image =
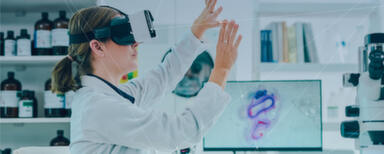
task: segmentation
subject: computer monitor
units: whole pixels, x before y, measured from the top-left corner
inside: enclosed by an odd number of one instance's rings
[[[225,90],[232,98],[230,102],[222,114],[210,129],[204,138],[203,143],[204,151],[322,151],[322,110],[321,103],[322,99],[321,92],[321,80],[290,80],[288,81],[235,81],[227,83]]]

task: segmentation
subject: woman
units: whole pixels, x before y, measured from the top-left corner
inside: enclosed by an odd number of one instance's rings
[[[220,35],[217,47],[215,66],[208,82],[197,97],[196,101],[181,115],[168,115],[149,108],[164,95],[164,89],[174,88],[183,76],[197,55],[205,50],[203,42],[199,40],[206,30],[220,25],[216,19],[222,10],[222,7],[214,11],[216,0],[207,0],[205,9],[192,25],[190,35],[176,45],[173,52],[169,54],[164,62],[152,70],[145,76],[133,80],[123,85],[117,84],[121,77],[137,68],[137,43],[130,45],[118,45],[112,39],[99,40],[93,39],[84,43],[70,44],[68,56],[59,62],[55,67],[52,74],[53,91],[62,93],[71,90],[76,91],[72,104],[71,131],[71,138],[72,142],[70,146],[71,154],[92,154],[111,153],[115,154],[130,153],[140,153],[155,150],[173,150],[190,146],[199,142],[204,134],[227,104],[230,96],[223,91],[227,76],[237,56],[237,49],[241,40],[241,35],[235,40],[238,26],[234,21],[228,22],[224,21],[221,27]],[[94,29],[108,25],[112,18],[120,16],[119,12],[113,9],[104,7],[93,7],[80,10],[74,14],[69,23],[69,34],[87,33]],[[78,64],[77,75],[81,78],[77,85],[72,75],[72,62]]]

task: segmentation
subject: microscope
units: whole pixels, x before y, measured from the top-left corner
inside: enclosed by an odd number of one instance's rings
[[[343,83],[344,87],[357,87],[356,105],[346,106],[345,111],[346,117],[351,117],[357,119],[352,121],[342,121],[340,129],[342,137],[356,139],[357,146],[361,154],[384,154],[384,85],[384,62],[384,33],[375,33],[369,34],[365,37],[365,45],[359,48],[359,73],[348,73],[343,75]]]

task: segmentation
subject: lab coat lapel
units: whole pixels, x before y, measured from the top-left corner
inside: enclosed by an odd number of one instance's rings
[[[85,76],[81,76],[81,82],[83,87],[88,87],[92,89],[93,89],[98,92],[103,93],[109,96],[117,96],[121,97],[120,95],[116,93],[113,89],[101,80],[96,78],[96,77],[89,76],[87,75],[83,75]]]

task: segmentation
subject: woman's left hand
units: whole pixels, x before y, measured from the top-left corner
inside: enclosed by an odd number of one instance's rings
[[[191,29],[193,34],[199,39],[201,39],[202,36],[206,30],[210,28],[217,27],[221,24],[220,23],[217,19],[218,15],[222,12],[223,8],[221,7],[215,10],[215,7],[217,0],[205,0],[206,6],[200,15],[194,22]]]

